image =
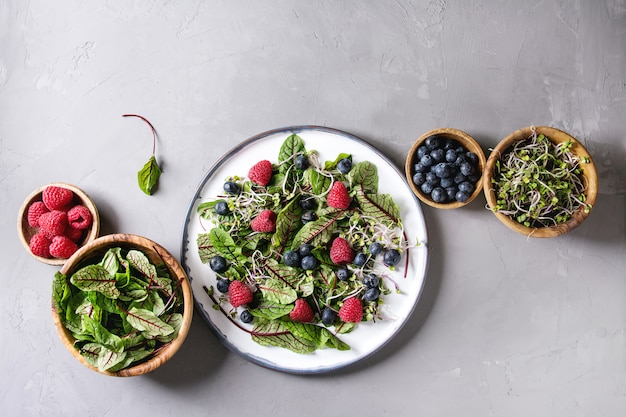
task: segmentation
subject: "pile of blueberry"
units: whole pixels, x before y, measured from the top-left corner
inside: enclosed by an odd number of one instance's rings
[[[413,174],[412,181],[421,191],[437,203],[466,202],[474,191],[481,176],[478,155],[468,150],[456,140],[446,137],[434,135],[428,137],[417,149],[414,157]]]

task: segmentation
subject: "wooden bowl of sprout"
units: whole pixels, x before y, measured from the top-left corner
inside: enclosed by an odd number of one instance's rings
[[[135,376],[152,372],[169,360],[181,347],[188,333],[193,315],[193,298],[189,279],[178,261],[162,246],[144,237],[128,234],[113,234],[100,237],[80,248],[55,275],[52,286],[52,316],[60,338],[70,353],[85,366],[104,375],[123,377]]]
[[[483,189],[487,202],[487,206],[501,222],[512,230],[528,237],[545,238],[560,236],[579,226],[589,215],[595,203],[598,190],[598,180],[596,168],[590,155],[584,146],[568,133],[555,128],[544,126],[531,126],[513,132],[501,141],[492,151],[488,159],[483,179]]]

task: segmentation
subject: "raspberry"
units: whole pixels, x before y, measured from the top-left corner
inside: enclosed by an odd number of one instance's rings
[[[57,186],[48,186],[43,190],[42,195],[42,200],[46,207],[50,210],[66,210],[70,205],[74,197],[72,190]]]
[[[29,245],[30,249],[33,255],[45,258],[49,258],[51,257],[50,253],[49,248],[51,242],[45,235],[41,233],[37,233],[30,238]]]
[[[252,301],[253,297],[252,293],[250,289],[247,285],[240,281],[236,280],[230,283],[228,290],[231,305],[236,308],[242,305],[244,305]]]
[[[73,241],[78,242],[82,239],[83,235],[83,229],[76,229],[72,227],[67,227],[65,231],[65,235]]]
[[[52,238],[52,242],[49,247],[50,253],[53,257],[58,258],[68,258],[78,250],[78,245],[66,236],[56,236]]]
[[[334,264],[347,264],[352,262],[354,258],[354,253],[348,241],[340,237],[338,237],[333,240],[330,251],[330,257]]]
[[[49,212],[48,208],[45,205],[42,201],[36,201],[31,204],[28,208],[27,216],[29,225],[34,228],[39,227],[39,217],[43,214]]]
[[[289,316],[293,321],[306,323],[312,321],[314,317],[314,313],[310,305],[302,298],[298,298],[295,302],[295,305],[293,309],[289,314]]]
[[[257,217],[252,220],[251,225],[252,230],[256,232],[271,232],[275,231],[276,225],[276,214],[268,209],[262,211]]]
[[[70,227],[76,229],[85,229],[91,225],[92,219],[92,215],[89,209],[82,205],[76,205],[70,209],[67,213],[67,217]]]
[[[259,185],[264,186],[268,184],[271,178],[272,174],[272,165],[270,161],[266,160],[262,160],[257,163],[249,169],[248,177],[251,181]]]
[[[346,188],[344,184],[340,181],[335,181],[332,186],[327,198],[327,202],[328,206],[344,210],[348,208],[350,204],[350,198]]]
[[[59,236],[64,235],[66,228],[68,224],[66,212],[58,210],[53,210],[49,212],[42,214],[39,219],[40,232],[47,236],[47,237],[51,239],[55,236]]]
[[[362,319],[363,315],[363,311],[362,304],[360,299],[356,297],[351,297],[346,299],[340,309],[338,314],[340,319],[344,322],[359,323]]]

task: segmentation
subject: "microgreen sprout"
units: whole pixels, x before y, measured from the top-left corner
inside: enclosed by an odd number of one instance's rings
[[[576,211],[583,207],[585,211],[591,208],[585,201],[587,184],[582,172],[582,164],[590,162],[588,158],[580,158],[571,151],[573,141],[566,141],[556,144],[543,134],[538,134],[533,126],[532,133],[529,138],[517,142],[496,161],[492,184],[496,197],[496,204],[491,210],[508,216],[524,226],[531,228],[549,227],[568,221]]]

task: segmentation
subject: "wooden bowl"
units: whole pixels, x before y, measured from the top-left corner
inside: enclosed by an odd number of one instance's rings
[[[414,142],[407,156],[405,164],[405,172],[409,186],[415,195],[423,202],[432,207],[443,209],[455,209],[467,205],[481,193],[482,189],[482,176],[486,163],[486,158],[482,149],[476,140],[468,134],[460,130],[452,128],[438,128],[425,133]],[[431,197],[423,192],[413,181],[413,176],[415,173],[414,166],[416,162],[415,157],[418,149],[426,140],[429,136],[438,136],[456,141],[466,149],[474,153],[478,156],[478,166],[481,176],[474,185],[475,189],[468,199],[464,202],[456,201],[445,203],[440,203],[433,201]]]
[[[49,186],[56,186],[65,188],[71,190],[74,195],[73,203],[86,206],[90,211],[92,215],[92,223],[86,230],[82,239],[76,243],[79,247],[83,246],[97,238],[100,230],[100,220],[98,211],[96,206],[90,197],[81,189],[73,185],[59,182],[55,182],[41,186],[32,192],[24,201],[19,211],[17,222],[18,235],[22,244],[29,254],[39,261],[51,265],[63,265],[67,259],[63,258],[46,258],[35,255],[31,252],[29,244],[31,237],[37,233],[37,229],[30,226],[28,222],[28,209],[31,204],[37,201],[41,201],[43,190]]]
[[[537,134],[542,134],[555,144],[568,141],[572,142],[571,152],[581,158],[582,175],[585,179],[587,185],[586,192],[586,203],[594,207],[598,191],[598,178],[596,168],[594,163],[585,147],[569,134],[555,128],[544,126],[535,127]],[[507,215],[499,212],[494,212],[495,216],[505,225],[512,230],[528,237],[545,238],[560,236],[572,230],[581,224],[588,216],[591,210],[585,210],[585,206],[581,206],[568,221],[550,227],[526,227]],[[496,164],[512,145],[519,141],[528,139],[532,134],[532,127],[526,127],[512,133],[502,140],[493,150],[488,158],[483,180],[483,188],[487,202],[487,207],[492,210],[496,205],[496,192],[493,187],[494,168]]]
[[[68,277],[84,266],[95,261],[99,261],[108,249],[118,247],[125,249],[136,249],[142,251],[149,259],[151,263],[157,266],[164,265],[167,269],[172,280],[180,282],[183,298],[183,320],[177,337],[169,343],[165,344],[157,351],[153,353],[144,361],[116,372],[100,371],[95,367],[88,363],[74,346],[75,339],[72,334],[61,322],[58,311],[52,299],[52,318],[62,342],[71,354],[82,364],[95,371],[105,375],[121,377],[137,376],[151,372],[158,368],[170,359],[179,350],[187,336],[191,324],[193,313],[193,297],[189,279],[180,264],[168,251],[158,244],[144,237],[130,234],[112,234],[100,237],[82,247],[63,265],[60,272]]]

